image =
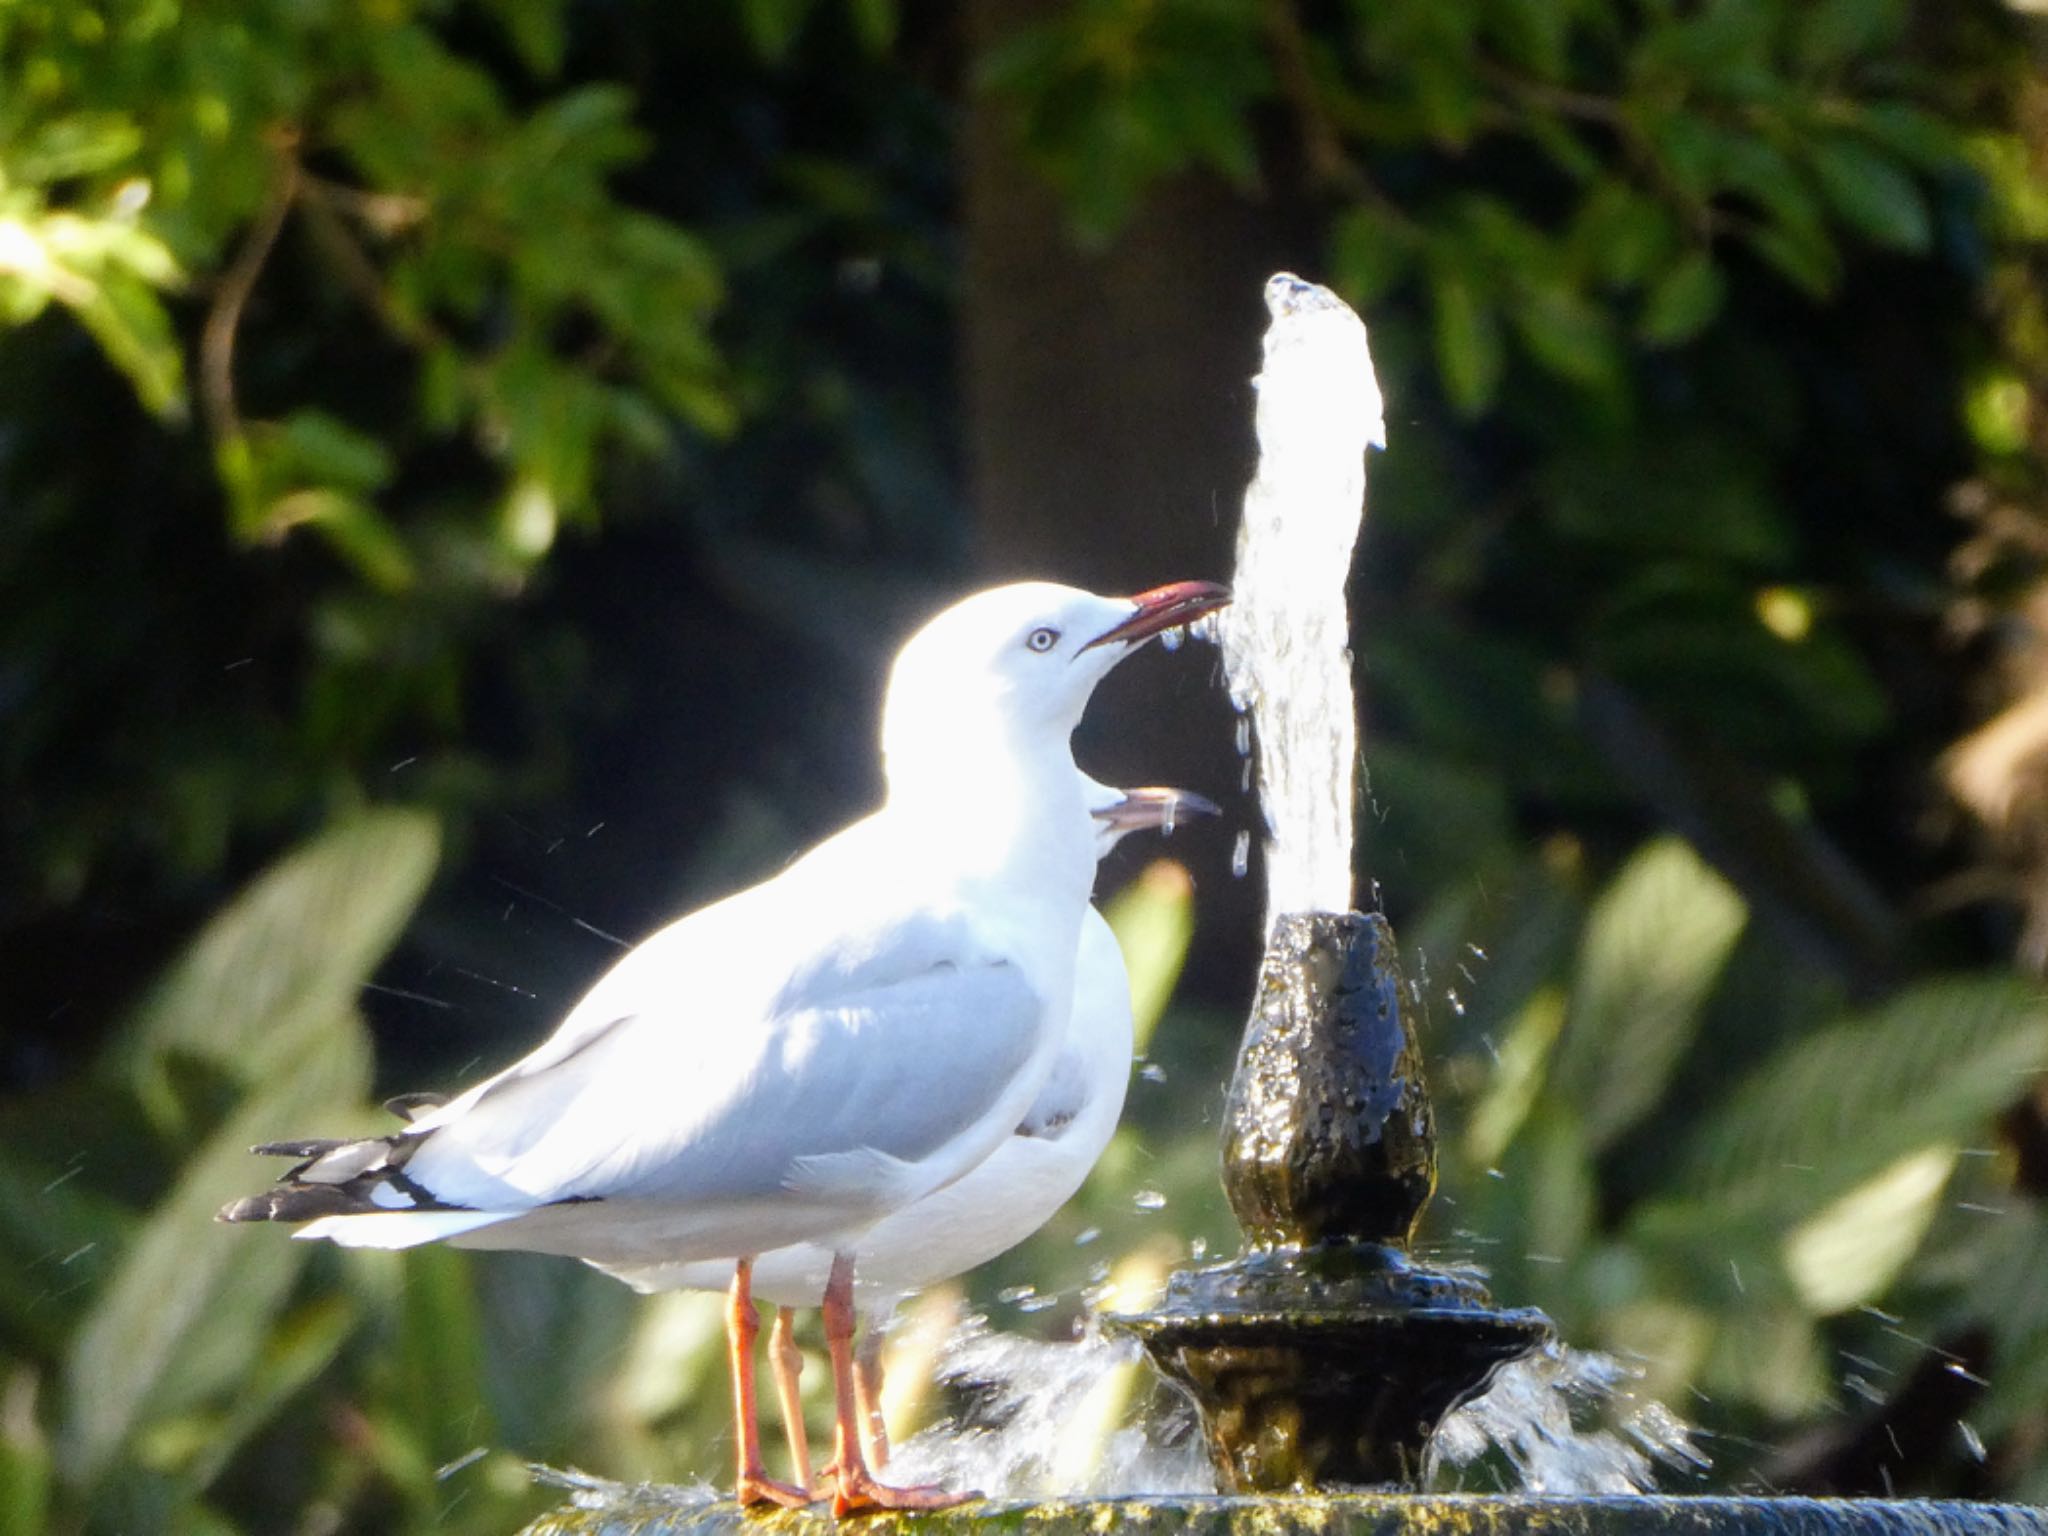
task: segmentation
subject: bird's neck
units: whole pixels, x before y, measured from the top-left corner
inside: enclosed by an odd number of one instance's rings
[[[922,757],[913,769],[891,764],[887,813],[909,833],[913,843],[929,848],[937,864],[976,884],[1002,885],[1042,892],[1057,899],[1085,901],[1093,883],[1095,831],[1068,743],[1063,739],[1022,744],[965,731],[958,751],[941,760]]]

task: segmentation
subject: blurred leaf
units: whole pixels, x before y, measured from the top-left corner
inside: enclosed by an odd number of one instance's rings
[[[148,284],[122,273],[111,272],[101,275],[71,308],[116,366],[127,375],[145,407],[160,414],[176,414],[184,408],[183,362],[167,311]]]
[[[1122,949],[1131,987],[1135,1054],[1144,1054],[1157,1024],[1171,997],[1185,960],[1194,927],[1193,884],[1185,867],[1170,859],[1155,860],[1103,907],[1103,914]]]
[[[39,1536],[45,1529],[51,1502],[53,1471],[49,1448],[36,1419],[38,1376],[30,1366],[0,1360],[0,1527],[14,1536]]]
[[[1331,237],[1332,285],[1356,308],[1361,309],[1382,299],[1406,273],[1412,261],[1412,241],[1384,211],[1368,203],[1347,208],[1337,219]]]
[[[438,853],[438,829],[432,818],[415,810],[381,809],[346,818],[261,875],[204,929],[134,1014],[117,1049],[117,1058],[142,1099],[176,1120],[165,1065],[173,1053],[211,1062],[255,1089],[331,1033],[336,1017],[351,1014],[361,987],[409,917],[431,876]],[[251,1139],[264,1141],[289,1132],[274,1126]]]
[[[1906,7],[1901,0],[1812,0],[1797,18],[1798,49],[1808,65],[1834,66],[1899,43],[1906,18]]]
[[[4,162],[5,179],[20,184],[42,184],[103,173],[134,157],[144,146],[144,135],[132,116],[120,111],[73,112],[50,120],[6,146]]]
[[[1551,1053],[1566,1020],[1566,1002],[1563,990],[1547,986],[1532,994],[1500,1043],[1496,1064],[1485,1096],[1472,1109],[1466,1134],[1467,1155],[1476,1167],[1495,1165],[1524,1123],[1544,1085]]]
[[[1646,296],[1638,328],[1644,340],[1658,346],[1676,345],[1692,339],[1718,315],[1725,297],[1725,282],[1709,251],[1697,250],[1685,256],[1658,279]]]
[[[407,1252],[391,1365],[396,1372],[399,1415],[426,1468],[441,1466],[479,1446],[490,1444],[496,1432],[488,1411],[481,1322],[469,1254],[435,1244]]]
[[[560,70],[564,46],[563,12],[565,0],[486,0],[486,4],[509,36],[527,68],[542,76],[552,76]]]
[[[1812,166],[1829,203],[1849,225],[1881,246],[1917,254],[1925,251],[1931,242],[1931,222],[1924,198],[1910,176],[1888,157],[1851,138],[1839,136],[1823,139],[1812,151]]]
[[[878,55],[884,53],[895,43],[900,21],[898,0],[848,0],[857,33],[869,51]]]
[[[1936,1145],[1908,1155],[1787,1233],[1784,1258],[1788,1273],[1810,1311],[1822,1317],[1877,1300],[1912,1257],[1929,1227],[1958,1156],[1953,1145]]]
[[[1492,402],[1504,363],[1497,316],[1490,304],[1480,297],[1467,279],[1458,274],[1439,272],[1432,277],[1436,359],[1447,397],[1462,414],[1477,415]]]
[[[787,57],[816,0],[740,0],[740,14],[748,34],[758,54],[767,62],[780,63]]]
[[[1733,1210],[1749,1206],[1793,1221],[1811,1215],[1908,1156],[1940,1144],[1966,1144],[1979,1135],[1986,1120],[2018,1098],[2028,1080],[2048,1066],[2048,1009],[2036,984],[2003,975],[1927,981],[1910,988],[1871,1015],[1835,1025],[1766,1059],[1688,1141],[1677,1175],[1677,1186]]]
[[[264,1338],[259,1353],[223,1411],[200,1422],[192,1456],[176,1468],[181,1481],[191,1487],[206,1488],[216,1480],[242,1445],[271,1422],[278,1412],[332,1363],[358,1323],[356,1306],[345,1296],[329,1295],[278,1317]]]
[[[208,1395],[239,1390],[261,1350],[271,1322],[307,1253],[278,1230],[224,1230],[212,1219],[221,1206],[261,1181],[264,1170],[248,1156],[250,1145],[298,1130],[364,1095],[369,1083],[367,1038],[352,1013],[345,1008],[316,1019],[304,1014],[294,1021],[295,1049],[277,1060],[241,1106],[187,1161],[170,1195],[156,1208],[90,1310],[72,1343],[64,1373],[65,1418],[57,1454],[69,1480],[89,1486],[108,1473],[138,1427],[153,1417],[189,1409]]]
[[[1552,1069],[1553,1090],[1579,1110],[1591,1146],[1605,1147],[1655,1107],[1697,1029],[1702,1005],[1718,978],[1748,915],[1740,896],[1680,839],[1666,837],[1649,842],[1626,863],[1594,903],[1583,939],[1569,1012]]]
[[[1778,1419],[1795,1419],[1822,1409],[1831,1399],[1833,1382],[1821,1339],[1813,1321],[1797,1309],[1750,1306],[1721,1315],[1700,1372],[1699,1385],[1703,1392],[1752,1404]]]
[[[1509,311],[1532,357],[1551,373],[1582,385],[1612,388],[1621,382],[1622,364],[1614,330],[1606,312],[1565,284],[1539,284],[1521,293]]]
[[[58,1171],[26,1162],[16,1147],[0,1139],[0,1248],[11,1260],[0,1266],[0,1313],[9,1343],[32,1341],[41,1350],[56,1354],[89,1300],[92,1284],[119,1252],[137,1224],[133,1214],[96,1191],[81,1175],[93,1149],[47,1147],[48,1154],[74,1156],[71,1168]]]

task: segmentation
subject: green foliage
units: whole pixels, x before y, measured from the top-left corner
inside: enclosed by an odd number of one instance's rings
[[[1654,1394],[1750,1432],[1810,1415],[1834,1394],[1822,1337],[1854,1359],[1898,1359],[1897,1308],[1940,1306],[1953,1318],[1999,1317],[2005,1348],[1983,1411],[1990,1422],[2015,1422],[2048,1296],[1989,1275],[2031,1231],[2027,1217],[1985,1220],[1960,1254],[1948,1241],[1957,1210],[1987,1210],[1955,1187],[1985,1182],[1988,1164],[1964,1177],[1958,1149],[1980,1147],[1999,1110],[2048,1070],[2048,997],[2037,984],[1994,973],[1930,980],[1818,1028],[1799,1018],[1782,1023],[1746,1073],[1702,1096],[1700,1067],[1731,1048],[1713,1029],[1717,996],[1738,981],[1730,950],[1747,917],[1743,901],[1681,844],[1667,839],[1641,849],[1591,900],[1573,946],[1556,943],[1555,905],[1539,893],[1559,876],[1533,872],[1491,919],[1469,929],[1504,960],[1479,982],[1488,1013],[1464,1037],[1479,1048],[1451,1058],[1445,1188],[1461,1228],[1485,1235],[1496,1291],[1545,1306],[1568,1338],[1642,1356]],[[1775,987],[1798,988],[1803,964],[1774,951]],[[1521,952],[1547,956],[1541,966],[1508,963]]]
[[[248,1148],[285,1124],[312,1125],[361,1100],[369,1086],[369,1042],[356,1009],[357,993],[417,904],[437,860],[437,827],[418,813],[382,810],[349,818],[265,875],[206,927],[105,1052],[93,1091],[95,1121],[140,1120],[151,1140],[148,1211],[126,1210],[116,1167],[81,1162],[55,1182],[10,1163],[0,1164],[0,1204],[23,1244],[76,1241],[66,1267],[103,1247],[111,1253],[65,1331],[53,1336],[36,1325],[50,1298],[28,1284],[1,1297],[9,1402],[4,1493],[18,1509],[183,1508],[195,1511],[235,1454],[333,1361],[357,1323],[357,1307],[344,1295],[291,1304],[308,1251],[258,1234],[222,1232],[211,1217],[253,1180]],[[46,1421],[33,1398],[43,1376],[62,1385],[57,1417]],[[47,1528],[41,1516],[9,1527],[30,1533]]]
[[[1928,107],[1929,82],[1893,66],[1908,8],[1887,0],[1724,0],[1698,7],[1629,7],[1612,0],[1567,4],[1349,5],[1340,27],[1311,32],[1300,7],[1089,0],[1021,32],[993,59],[986,83],[1014,107],[1038,166],[1066,192],[1077,225],[1098,237],[1128,216],[1146,183],[1196,162],[1251,180],[1247,115],[1263,106],[1291,115],[1309,171],[1346,203],[1332,257],[1340,288],[1361,300],[1381,301],[1409,277],[1428,292],[1441,391],[1461,413],[1477,417],[1498,403],[1512,338],[1537,369],[1611,402],[1621,396],[1636,350],[1677,346],[1695,337],[1720,310],[1730,269],[1751,257],[1816,297],[1833,290],[1853,241],[1914,253],[1928,250],[1933,226],[1920,178],[1958,167],[1963,139]],[[1512,167],[1489,191],[1474,191],[1473,164]]]

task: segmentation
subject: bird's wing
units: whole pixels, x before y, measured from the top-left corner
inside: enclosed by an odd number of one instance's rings
[[[955,915],[933,914],[842,935],[837,962],[814,958],[749,1017],[707,1017],[677,992],[644,996],[641,1009],[584,1032],[574,1050],[528,1061],[494,1081],[425,1137],[407,1165],[407,1175],[445,1203],[488,1209],[575,1199],[631,1198],[683,1203],[771,1199],[789,1190],[820,1194],[882,1181],[894,1165],[913,1165],[974,1124],[1011,1090],[1039,1040],[1047,1001],[1017,963],[978,944],[969,924]]]

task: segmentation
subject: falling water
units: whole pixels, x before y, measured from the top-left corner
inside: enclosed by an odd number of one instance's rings
[[[1261,455],[1244,503],[1231,605],[1215,623],[1233,701],[1257,720],[1258,789],[1267,826],[1268,924],[1286,912],[1350,910],[1357,755],[1345,587],[1365,502],[1365,448],[1385,444],[1381,399],[1362,321],[1328,289],[1284,273],[1270,278],[1264,294],[1272,320],[1265,336],[1255,424]]]
[[[1136,1342],[1102,1333],[1091,1315],[1076,1339],[1055,1343],[994,1332],[983,1318],[972,1318],[946,1344],[937,1373],[941,1382],[964,1406],[899,1447],[889,1466],[892,1475],[911,1481],[974,1488],[994,1498],[1027,1499],[1215,1492],[1215,1479],[1196,1429],[1193,1406],[1168,1388],[1153,1388]],[[1153,1392],[1159,1403],[1129,1402],[1141,1386]]]
[[[1662,1404],[1633,1390],[1640,1373],[1609,1355],[1553,1344],[1501,1368],[1485,1393],[1463,1405],[1446,1419],[1431,1442],[1429,1482],[1441,1484],[1444,1466],[1467,1467],[1494,1447],[1512,1464],[1519,1489],[1534,1493],[1569,1494],[1643,1493],[1655,1490],[1659,1468],[1697,1476],[1711,1465],[1695,1442],[1695,1430]],[[1607,1420],[1605,1425],[1581,1422],[1595,1417]]]

